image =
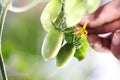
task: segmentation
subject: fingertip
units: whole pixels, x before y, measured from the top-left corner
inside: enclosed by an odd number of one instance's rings
[[[83,24],[87,23],[88,25],[90,22],[90,16],[84,16],[81,20],[79,24],[83,25]]]
[[[114,34],[112,39],[111,50],[113,54],[116,58],[120,60],[120,30],[117,30]]]
[[[91,47],[96,51],[102,53],[110,53],[110,43],[109,39],[105,38],[102,38],[97,35],[94,34],[90,34],[88,37],[88,41]]]
[[[100,26],[102,21],[100,19],[102,18],[98,18],[94,15],[96,15],[96,13],[93,14],[88,16],[83,17],[80,22],[79,24],[83,25],[83,24],[87,23],[88,27],[93,28]]]
[[[101,48],[102,43],[100,38],[96,35],[94,34],[90,34],[88,37],[88,41],[91,47],[96,51],[100,52],[100,49],[98,48]]]

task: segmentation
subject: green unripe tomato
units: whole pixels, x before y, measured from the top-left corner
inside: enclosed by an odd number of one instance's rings
[[[66,19],[66,23],[68,27],[71,27],[79,23],[82,17],[84,16],[92,13],[99,7],[101,0],[66,0],[65,3],[65,11]]]
[[[43,11],[41,15],[41,22],[43,27],[45,31],[49,32],[51,29],[52,28],[53,28],[51,21],[55,21],[55,20],[59,14],[61,10],[62,5],[61,7],[61,1],[59,0],[50,0],[50,1],[47,5]]]
[[[96,12],[96,10],[99,6],[101,2],[101,0],[86,0],[86,7],[87,9],[86,13],[89,14],[93,13],[95,10]]]
[[[56,65],[58,68],[62,68],[66,66],[70,61],[73,57],[76,49],[72,44],[68,44],[68,43],[64,45],[60,50],[56,58]]]
[[[76,51],[74,57],[78,59],[79,61],[85,58],[87,50],[89,45],[88,44],[87,38],[88,37],[84,36],[81,41],[83,42],[82,46],[80,48],[76,49]]]
[[[80,61],[85,58],[86,54],[86,50],[85,46],[81,46],[81,48],[77,49],[76,50],[75,55],[74,56]]]
[[[76,25],[76,23],[77,25],[80,20],[84,15],[86,11],[85,7],[84,6],[84,0],[66,0],[65,3],[65,9],[66,19],[66,23],[68,27],[71,27]]]
[[[55,57],[56,57],[56,56],[58,53],[60,49],[62,44],[64,34],[63,36],[63,32],[62,32],[59,30],[55,29],[51,29],[47,35],[46,36],[43,43],[41,52],[43,57],[45,60],[49,60]]]

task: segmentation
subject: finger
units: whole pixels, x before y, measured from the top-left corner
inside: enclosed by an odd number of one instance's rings
[[[106,23],[108,23],[114,20],[119,18],[120,16],[120,11],[119,13],[120,9],[120,0],[112,0],[111,2],[105,5],[100,8],[93,14],[84,18],[83,17],[83,21],[82,19],[80,23],[82,24],[86,22],[90,23],[89,24],[89,27],[95,27],[100,26]]]
[[[120,60],[120,30],[117,30],[114,34],[112,40],[111,49],[115,57]]]
[[[110,53],[110,40],[109,39],[101,38],[94,34],[90,34],[89,36],[88,34],[88,40],[90,44],[90,45],[94,50],[98,52],[101,52],[104,53],[102,52],[106,53]]]
[[[114,32],[119,29],[120,29],[120,19],[118,19],[114,21],[103,25],[95,28],[90,28],[88,27],[87,29],[88,33],[102,34],[103,33]]]

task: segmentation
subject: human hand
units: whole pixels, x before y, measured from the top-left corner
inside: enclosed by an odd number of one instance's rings
[[[85,24],[83,23],[88,22],[88,40],[90,44],[93,49],[99,52],[104,52],[109,53],[107,52],[112,52],[116,58],[120,60],[120,0],[112,0],[112,1],[105,5],[101,7],[94,13],[93,14],[83,18],[80,23],[81,24]],[[106,34],[104,33],[109,33],[109,35],[102,37],[101,38],[100,34]]]

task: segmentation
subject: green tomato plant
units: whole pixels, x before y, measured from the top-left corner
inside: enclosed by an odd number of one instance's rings
[[[89,46],[87,39],[87,32],[86,28],[87,24],[86,22],[83,26],[77,26],[77,25],[83,16],[91,14],[99,7],[100,1],[101,0],[50,0],[49,2],[43,11],[40,19],[44,30],[47,31],[47,35],[44,40],[41,52],[44,59],[46,60],[50,60],[56,57],[56,65],[58,68],[62,68],[66,66],[70,61],[73,57],[77,58],[79,61],[85,58],[87,50]]]
[[[87,37],[87,33],[86,28],[87,24],[85,24],[82,26],[77,26],[77,25],[83,16],[91,14],[98,8],[101,0],[49,0],[48,4],[46,6],[43,11],[41,15],[40,20],[42,24],[43,28],[47,33],[47,34],[43,43],[42,49],[41,51],[42,55],[45,60],[50,60],[54,58],[56,58],[56,65],[58,68],[62,68],[66,66],[70,61],[73,57],[77,58],[79,61],[85,58],[86,52],[89,45],[88,46]],[[3,56],[2,58],[1,44],[2,32],[4,25],[5,20],[8,9],[9,10],[16,13],[20,13],[25,11],[28,10],[36,5],[43,0],[33,0],[29,0],[33,2],[27,6],[19,8],[12,6],[12,0],[0,0],[1,9],[0,18],[0,67],[2,75],[3,80],[8,80],[4,63]],[[43,1],[47,1],[45,0]]]

